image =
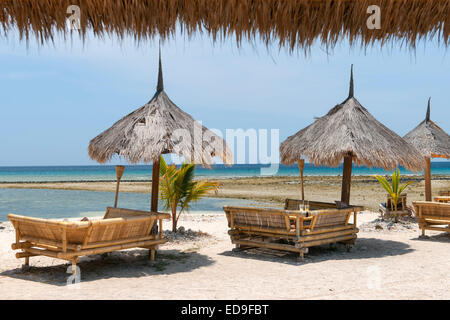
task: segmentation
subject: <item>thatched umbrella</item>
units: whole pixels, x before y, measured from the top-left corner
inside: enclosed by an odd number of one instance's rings
[[[293,164],[304,155],[315,165],[324,165],[336,168],[344,158],[344,162],[341,201],[349,205],[352,166],[352,162],[370,167],[379,167],[390,170],[403,166],[414,171],[423,170],[423,161],[414,147],[410,145],[399,136],[378,121],[354,98],[353,75],[353,67],[352,65],[349,95],[345,101],[331,109],[326,115],[318,119],[312,124],[286,139],[280,146],[281,161],[285,164]]]
[[[162,154],[174,153],[180,156],[184,156],[187,161],[208,166],[212,163],[214,157],[219,157],[227,164],[231,164],[233,160],[231,152],[223,139],[197,122],[188,114],[183,111],[172,102],[164,91],[161,57],[161,50],[159,56],[159,67],[157,89],[156,93],[148,103],[116,122],[113,126],[106,130],[90,141],[89,154],[92,159],[102,163],[109,161],[115,154],[134,164],[140,162],[148,163],[153,161],[151,211],[157,212],[159,181],[159,159]]]
[[[432,201],[431,176],[431,158],[445,158],[450,159],[450,136],[442,129],[430,120],[430,104],[431,98],[429,98],[427,111],[425,120],[420,123],[417,127],[405,135],[404,139],[415,147],[425,159],[425,193],[426,201]]]
[[[29,0],[25,1],[9,0],[1,0],[0,5],[0,24],[8,37],[10,31],[14,38],[18,29],[19,37],[27,39],[34,36],[39,42],[52,41],[61,32],[64,36],[72,34],[79,35],[67,28],[67,21],[71,14],[69,6],[76,5],[80,10],[80,34],[83,38],[90,32],[101,38],[106,34],[121,37],[132,35],[139,41],[155,37],[167,38],[173,36],[178,25],[182,32],[191,35],[199,31],[209,34],[214,40],[229,37],[235,37],[238,43],[245,39],[253,40],[258,38],[267,44],[277,43],[290,49],[299,48],[307,50],[317,39],[327,48],[344,39],[348,39],[352,45],[370,46],[377,42],[382,45],[394,41],[414,48],[418,40],[435,36],[436,41],[448,47],[450,36],[450,0],[332,0],[266,0],[262,1],[246,0],[121,0]],[[375,12],[372,5],[377,5],[381,14],[381,25],[375,29],[366,24]]]

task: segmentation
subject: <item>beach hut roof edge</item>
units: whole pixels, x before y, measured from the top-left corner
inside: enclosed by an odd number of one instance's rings
[[[430,118],[431,109],[430,104],[431,97],[429,98],[426,116],[425,120],[421,122],[418,126],[404,136],[405,140],[416,148],[425,158],[445,158],[450,159],[450,136],[434,122]]]
[[[120,39],[133,34],[138,44],[155,37],[170,38],[174,36],[178,26],[185,35],[191,36],[200,31],[208,34],[215,41],[220,41],[232,35],[239,45],[243,40],[253,40],[258,37],[268,46],[274,43],[291,50],[300,49],[306,52],[318,41],[328,50],[343,40],[348,40],[351,45],[372,46],[377,43],[382,46],[395,42],[415,50],[418,40],[433,38],[442,45],[448,46],[450,37],[449,21],[450,2],[446,0],[431,0],[413,1],[407,0],[385,1],[351,0],[318,1],[295,0],[286,1],[272,0],[263,1],[243,0],[238,1],[220,0],[190,0],[188,6],[184,1],[168,0],[113,1],[95,0],[30,0],[26,1],[4,0],[0,2],[0,24],[4,32],[0,33],[0,37],[15,37],[17,32],[21,40],[35,38],[39,43],[52,42],[61,34],[65,37],[78,36],[84,39],[90,35],[100,38],[113,35]],[[76,13],[80,18],[76,31],[67,26],[69,21],[76,21]],[[382,17],[381,26],[377,26],[377,16]],[[372,27],[368,22],[375,22]]]
[[[350,85],[350,95],[344,102],[334,107],[324,116],[318,119],[310,125],[289,137],[280,145],[281,162],[285,164],[293,164],[303,156],[307,157],[313,165],[321,165],[337,167],[345,156],[351,155],[354,163],[358,165],[365,165],[369,167],[379,167],[388,170],[392,170],[401,166],[416,172],[424,168],[423,158],[417,150],[394,132],[375,119],[353,96],[353,77],[351,74]]]
[[[89,146],[89,156],[94,160],[100,163],[109,162],[115,154],[132,164],[141,162],[148,163],[159,159],[161,154],[173,153],[184,157],[188,161],[208,166],[212,164],[214,156],[221,158],[225,164],[233,164],[233,156],[226,143],[222,138],[196,121],[187,113],[182,110],[171,101],[164,90],[161,57],[161,52],[159,58],[158,80],[156,93],[148,103],[122,118],[109,128],[91,140]]]

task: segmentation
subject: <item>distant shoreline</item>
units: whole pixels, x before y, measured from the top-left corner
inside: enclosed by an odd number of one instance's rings
[[[211,197],[219,198],[242,199],[270,202],[281,208],[286,198],[300,199],[300,176],[271,176],[269,177],[228,177],[224,178],[208,177],[208,179],[216,181],[220,183],[219,192],[207,195]],[[116,181],[111,180],[107,181],[95,181],[91,182],[81,181],[57,182],[0,182],[0,191],[6,189],[39,189],[85,191],[108,192],[115,192],[116,186]],[[386,193],[379,183],[373,176],[352,176],[351,203],[361,205],[372,210],[378,211],[379,204],[386,201]],[[333,202],[340,199],[341,195],[342,176],[306,176],[304,186],[306,199],[320,201]],[[402,183],[410,180],[415,181],[407,190],[409,205],[412,201],[424,200],[424,176],[419,175],[407,176],[403,175]],[[120,187],[120,193],[142,193],[149,194],[151,190],[151,180],[145,181],[122,181]],[[432,181],[432,187],[433,195],[437,195],[439,191],[450,190],[450,176],[434,175]]]
[[[0,167],[0,187],[11,186],[21,186],[32,185],[37,188],[49,184],[71,184],[72,186],[84,184],[104,184],[115,183],[116,179],[115,165],[92,165],[90,166],[68,166]],[[237,164],[232,166],[218,165],[213,165],[212,168],[196,167],[195,174],[196,179],[220,181],[242,181],[246,179],[297,179],[300,175],[297,165],[288,166],[284,165],[272,169],[277,171],[261,171],[269,169],[269,165],[253,164]],[[152,178],[152,165],[127,165],[121,183],[150,183]],[[306,163],[304,173],[305,179],[319,180],[326,179],[342,178],[342,166],[334,167],[314,166]],[[353,178],[373,179],[372,175],[377,174],[388,176],[392,175],[392,171],[378,168],[372,168],[354,165],[352,173]],[[432,162],[432,169],[433,179],[439,179],[446,180],[450,179],[450,161]],[[414,179],[418,180],[423,178],[423,172],[414,172],[401,168],[401,174],[404,179]]]
[[[15,184],[19,185],[24,184],[52,184],[75,183],[81,184],[84,183],[107,183],[116,182],[116,179],[101,179],[97,180],[49,180],[9,181],[0,181],[0,185],[4,185]],[[234,180],[257,179],[279,179],[297,178],[301,175],[293,175],[282,175],[264,176],[258,175],[250,176],[207,176],[197,175],[195,179],[220,180]],[[341,175],[308,175],[304,174],[305,179],[310,178],[322,179],[331,178],[341,178]],[[153,181],[150,179],[122,179],[120,183],[149,183]],[[424,175],[414,174],[402,174],[402,178],[406,177],[415,181],[419,181],[424,179]],[[432,174],[432,179],[443,180],[450,180],[450,174]],[[373,179],[373,175],[357,174],[352,174],[353,178],[368,178]],[[384,175],[389,177],[391,175]]]

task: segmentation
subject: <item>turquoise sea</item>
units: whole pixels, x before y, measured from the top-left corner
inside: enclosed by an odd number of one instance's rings
[[[11,182],[52,182],[91,181],[115,181],[115,166],[101,165],[94,165],[92,166],[69,166],[25,167],[0,167],[0,183]],[[197,166],[196,171],[196,177],[221,178],[246,177],[261,176],[261,168],[269,166],[254,164],[240,164],[229,167],[222,165],[215,165],[210,169]],[[126,166],[122,181],[147,181],[151,180],[152,172],[152,165],[137,165],[135,166]],[[305,176],[338,176],[342,174],[342,166],[334,168],[326,167],[316,167],[310,164],[305,164]],[[450,175],[450,161],[432,163],[432,174],[437,175]],[[391,174],[382,169],[353,166],[353,175]],[[299,174],[297,166],[288,166],[280,165],[276,176],[295,176]],[[414,174],[414,173],[401,168],[401,174]]]
[[[101,192],[62,190],[19,189],[0,189],[0,221],[7,221],[7,213],[13,213],[36,217],[49,218],[65,218],[103,215],[106,207],[112,205],[114,201],[114,192]],[[0,183],[21,182],[94,181],[115,181],[115,166],[50,166],[48,167],[0,167]],[[197,167],[196,172],[196,177],[221,178],[244,177],[260,176],[261,165],[235,165],[231,167],[226,167],[222,165],[216,165],[211,169]],[[193,205],[192,212],[222,212],[223,205],[254,205],[255,201],[235,199],[205,198]],[[119,198],[119,206],[133,209],[148,210],[150,205],[150,194],[142,194],[121,192]],[[127,166],[123,176],[123,181],[150,181],[152,174],[152,166]],[[336,176],[341,174],[342,168],[315,167],[306,163],[305,170],[306,175]],[[432,163],[432,175],[450,175],[450,161]],[[353,175],[387,174],[391,173],[380,169],[371,169],[364,167],[354,167]],[[277,176],[298,176],[298,168],[294,166],[280,166]],[[414,174],[403,169],[401,174]]]
[[[74,190],[56,190],[34,189],[0,189],[0,221],[6,221],[8,213],[13,213],[32,217],[49,218],[77,218],[98,216],[102,216],[105,212],[106,207],[113,206],[115,193],[111,192],[78,191]],[[191,212],[199,212],[203,211],[212,212],[223,212],[221,208],[225,205],[245,206],[255,204],[254,201],[236,199],[216,198],[205,198],[192,205]],[[150,206],[150,194],[145,194],[121,192],[118,201],[118,207],[149,211]],[[160,202],[158,207],[162,208],[162,203]]]

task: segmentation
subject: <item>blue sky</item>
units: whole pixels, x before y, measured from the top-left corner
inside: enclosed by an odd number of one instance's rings
[[[348,94],[349,70],[353,62],[355,70],[355,96],[377,119],[402,136],[424,119],[428,96],[432,97],[432,119],[448,132],[450,131],[450,57],[446,49],[438,46],[433,42],[421,43],[414,53],[397,45],[380,50],[378,46],[364,51],[344,43],[328,53],[319,45],[315,45],[306,58],[302,52],[292,54],[274,47],[268,49],[261,43],[244,43],[239,50],[232,39],[213,45],[208,36],[197,36],[191,39],[179,35],[174,39],[162,44],[165,90],[177,105],[208,127],[223,130],[230,128],[280,129],[280,141],[314,121],[314,117],[322,116],[331,108],[345,99]],[[59,40],[53,45],[38,46],[32,40],[29,45],[14,38],[0,40],[0,143],[1,149],[0,166],[45,165],[77,165],[96,164],[87,156],[87,148],[90,140],[125,115],[146,103],[155,93],[157,70],[157,42],[146,42],[137,47],[133,41],[126,39],[121,43],[113,39],[97,40],[91,36],[84,44],[76,39],[66,42]]]

